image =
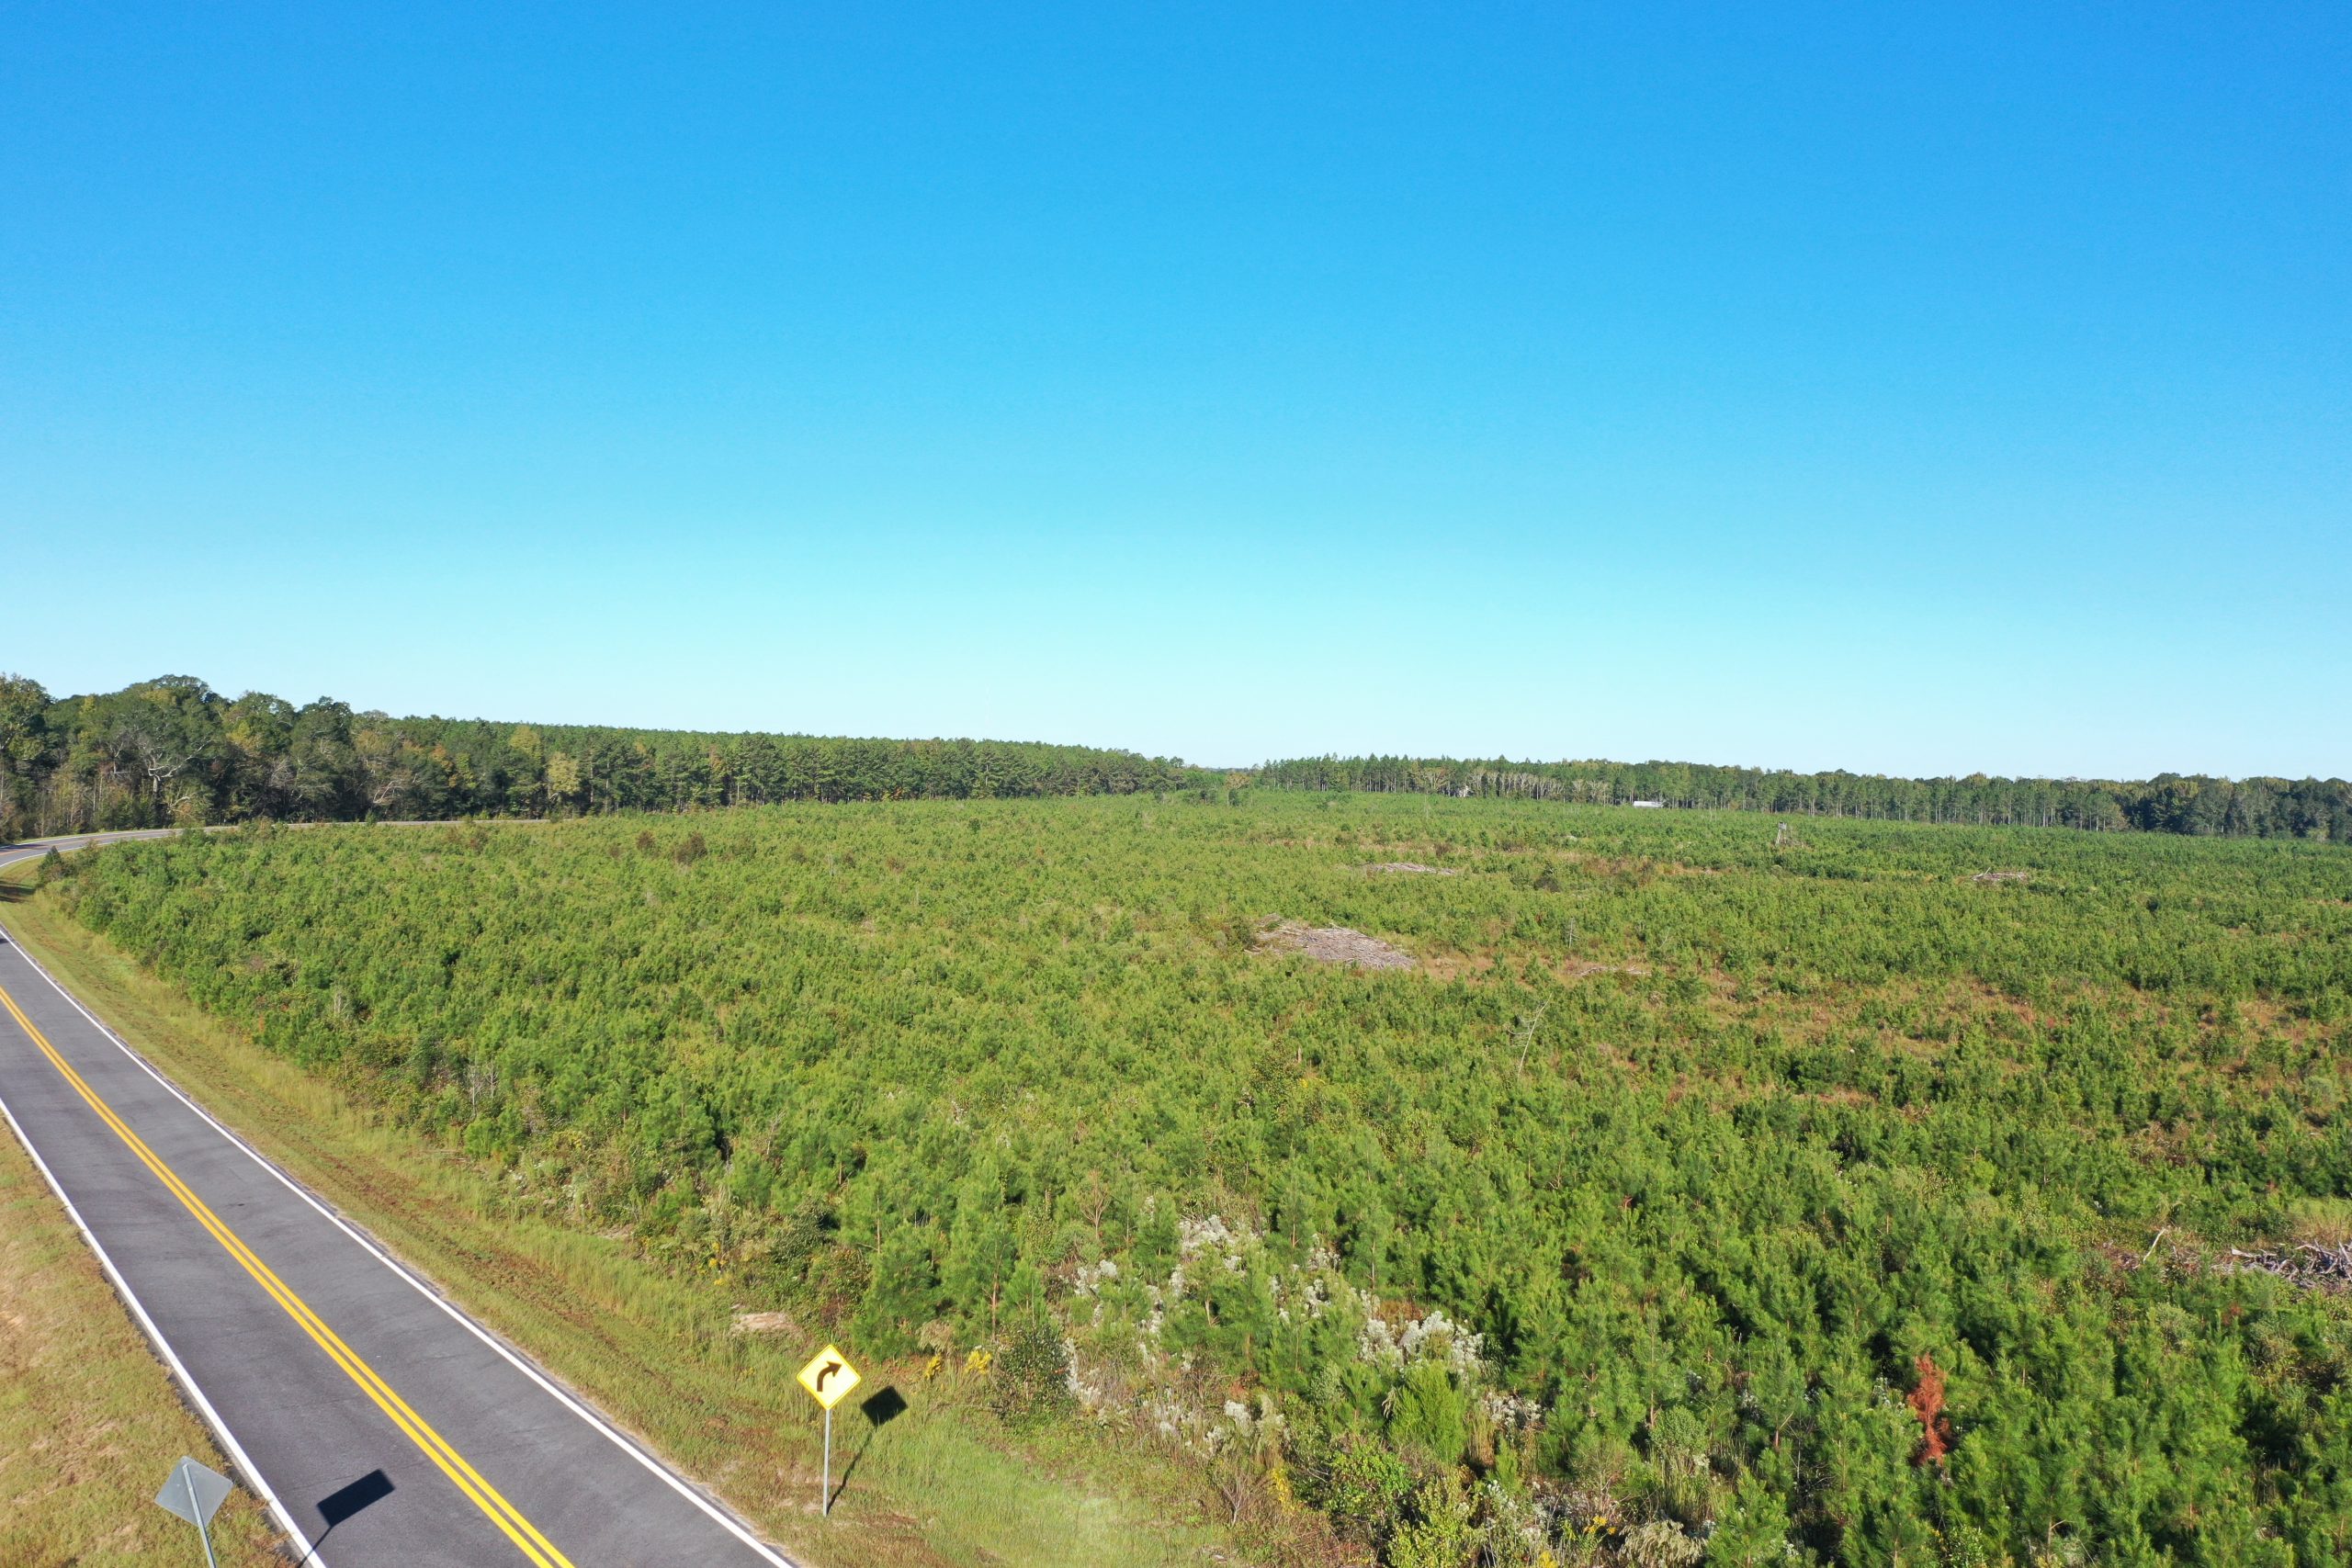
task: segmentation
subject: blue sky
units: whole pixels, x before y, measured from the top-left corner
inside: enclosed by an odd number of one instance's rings
[[[1329,750],[1650,758],[1912,773],[2352,773],[2352,8],[2157,6],[703,8],[10,7],[0,31],[0,662],[71,692],[164,672],[394,711],[705,727],[1080,739],[1227,764]]]

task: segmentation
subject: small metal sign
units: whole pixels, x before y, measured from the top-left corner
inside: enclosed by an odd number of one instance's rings
[[[230,1480],[190,1458],[182,1457],[153,1500],[159,1506],[198,1529],[208,1568],[216,1563],[209,1538],[209,1522],[233,1489]]]
[[[861,1374],[835,1347],[830,1344],[799,1372],[797,1381],[828,1412],[861,1382]]]
[[[203,1528],[234,1489],[232,1483],[225,1477],[190,1458],[182,1458],[154,1498],[155,1503],[188,1523]]]
[[[820,1514],[829,1517],[831,1495],[830,1477],[833,1407],[862,1382],[860,1372],[836,1347],[829,1343],[797,1375],[797,1380],[824,1410],[824,1440],[822,1468],[820,1472]]]

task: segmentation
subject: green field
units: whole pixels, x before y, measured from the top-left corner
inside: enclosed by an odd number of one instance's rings
[[[1495,800],[1218,795],[784,807],[519,828],[241,829],[80,856],[47,894],[258,1042],[493,1171],[514,1213],[630,1236],[682,1282],[922,1370],[990,1358],[978,1381],[1001,1420],[1052,1436],[1099,1422],[1164,1446],[1268,1552],[1310,1550],[1293,1508],[1322,1509],[1354,1552],[1393,1563],[1895,1562],[2326,1562],[2352,1557],[2352,1311],[2330,1290],[2230,1269],[2229,1252],[2341,1241],[2352,1226],[2352,1141],[2340,1116],[2352,1012],[2352,853],[2330,844],[1926,827]],[[1359,971],[1293,952],[1297,927],[1345,927],[1394,945],[1414,966]]]

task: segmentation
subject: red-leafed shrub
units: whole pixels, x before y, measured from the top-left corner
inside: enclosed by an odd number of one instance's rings
[[[1921,1443],[1912,1461],[1917,1465],[1943,1462],[1956,1440],[1950,1420],[1944,1413],[1945,1378],[1929,1355],[1922,1352],[1915,1363],[1919,1381],[1905,1401],[1922,1426]]]

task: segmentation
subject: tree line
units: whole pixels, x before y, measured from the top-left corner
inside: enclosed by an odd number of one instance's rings
[[[54,699],[32,679],[0,672],[0,840],[85,831],[265,819],[303,821],[588,815],[625,810],[676,811],[770,803],[1125,794],[1182,786],[1196,775],[1180,761],[1101,748],[967,739],[886,739],[503,723],[436,717],[396,717],[325,697],[301,706],[263,692],[230,698],[194,676],[163,676],[111,693]]]
[[[1250,783],[1276,790],[1396,793],[1724,809],[1977,826],[2049,826],[2211,836],[2352,840],[2352,784],[2341,779],[2222,778],[2166,773],[2143,781],[1969,777],[1920,779],[1668,762],[1523,761],[1381,756],[1284,760],[1234,775],[1114,749],[964,739],[891,739],[526,724],[437,717],[396,717],[326,697],[300,706],[264,692],[230,698],[193,676],[167,675],[105,694],[53,698],[34,680],[0,671],[0,838],[260,819],[305,821],[590,815],[628,810],[679,811],[775,803],[1131,794]]]
[[[2343,841],[2352,838],[2352,784],[2343,779],[2226,778],[2165,773],[2145,781],[1987,777],[1911,779],[1837,772],[1813,773],[1680,762],[1582,761],[1549,762],[1371,756],[1272,761],[1255,772],[1258,784],[1290,790],[1424,794],[1618,804],[1645,802],[1670,807],[1726,809],[1978,826],[2059,826],[2102,831],[2133,830],[2225,837],[2290,837]]]

